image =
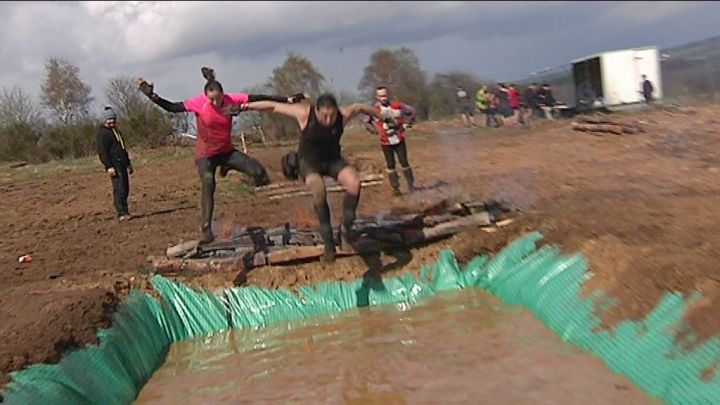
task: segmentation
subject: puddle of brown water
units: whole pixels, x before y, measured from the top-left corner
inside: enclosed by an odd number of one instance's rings
[[[165,364],[154,374],[137,399],[136,404],[223,403],[332,403],[363,404],[460,403],[515,404],[655,404],[623,377],[613,373],[600,361],[563,342],[525,311],[517,307],[502,306],[497,299],[477,290],[464,290],[435,297],[416,307],[401,305],[358,309],[339,315],[252,330],[240,330],[178,343],[171,347]]]

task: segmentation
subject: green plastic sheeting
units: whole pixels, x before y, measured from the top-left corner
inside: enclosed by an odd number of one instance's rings
[[[580,295],[582,285],[590,276],[587,261],[580,255],[562,256],[558,248],[550,246],[536,247],[542,235],[533,233],[514,242],[493,258],[477,257],[462,271],[451,251],[441,252],[438,262],[422,269],[420,277],[406,274],[374,284],[366,281],[322,283],[301,289],[298,296],[284,289],[270,290],[254,287],[224,289],[213,293],[190,288],[158,276],[152,278],[153,285],[163,298],[159,300],[134,290],[115,314],[112,328],[98,331],[99,345],[76,350],[68,354],[56,365],[34,365],[13,374],[2,395],[6,404],[119,404],[132,402],[154,371],[162,364],[169,346],[176,341],[234,328],[257,328],[273,323],[343,311],[351,308],[398,303],[412,303],[442,291],[479,287],[500,297],[507,304],[521,304],[565,340],[602,358],[611,369],[627,376],[650,395],[671,404],[720,404],[720,377],[715,376],[708,382],[699,378],[703,372],[712,368],[720,359],[720,340],[715,338],[707,341],[690,352],[679,350],[674,343],[684,313],[697,296],[686,299],[679,294],[667,293],[655,309],[642,321],[626,321],[609,331],[593,332],[601,324],[595,309],[606,310],[616,304],[601,293],[585,298]]]

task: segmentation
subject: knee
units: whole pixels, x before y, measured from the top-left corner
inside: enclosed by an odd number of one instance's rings
[[[346,192],[354,196],[358,196],[360,192],[361,184],[360,178],[357,176],[355,176],[347,182],[347,185]]]
[[[327,204],[325,187],[323,182],[320,178],[320,180],[316,180],[308,181],[307,185],[310,189],[313,201],[313,206],[316,208],[320,208]]]
[[[326,194],[323,189],[323,191],[319,191],[313,190],[312,195],[313,201],[313,205],[316,209],[321,208],[328,204],[327,203]]]
[[[252,167],[249,173],[252,177],[256,186],[263,186],[269,184],[270,180],[267,171],[264,166],[256,162]]]
[[[215,178],[214,173],[208,171],[204,171],[201,175],[201,181],[203,189],[205,189],[214,190],[215,186]]]

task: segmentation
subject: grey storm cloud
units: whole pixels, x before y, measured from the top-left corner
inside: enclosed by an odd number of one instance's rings
[[[290,49],[308,56],[337,89],[355,89],[371,53],[376,49],[406,46],[415,50],[428,73],[446,70],[466,70],[484,78],[507,80],[522,78],[534,70],[566,63],[571,59],[604,50],[643,45],[667,46],[718,35],[719,2],[147,2],[0,2],[0,58],[0,86],[19,85],[34,95],[38,93],[46,59],[51,56],[63,57],[79,66],[83,78],[91,84],[96,97],[102,98],[102,87],[112,75],[142,75],[156,82],[164,94],[176,98],[190,96],[203,86],[198,69],[204,65],[214,66],[225,86],[240,89],[264,82]]]

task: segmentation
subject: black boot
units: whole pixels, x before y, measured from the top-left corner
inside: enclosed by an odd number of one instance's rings
[[[403,169],[403,173],[407,183],[408,187],[408,188],[411,193],[417,190],[414,184],[414,176],[413,171],[411,167],[408,167]]]
[[[333,241],[332,245],[326,243],[323,255],[320,259],[321,263],[326,264],[332,264],[335,262],[336,254],[336,250]]]
[[[208,244],[214,241],[215,238],[211,228],[211,224],[203,224],[202,229],[201,235],[200,244]]]
[[[402,195],[401,191],[400,190],[399,177],[397,171],[393,170],[392,171],[388,171],[388,176],[390,184],[393,190],[393,195],[398,196]]]

